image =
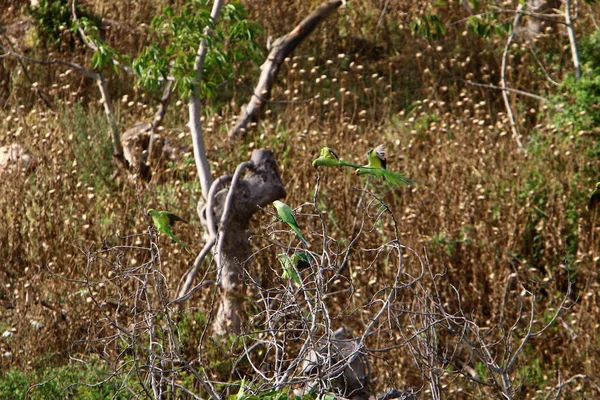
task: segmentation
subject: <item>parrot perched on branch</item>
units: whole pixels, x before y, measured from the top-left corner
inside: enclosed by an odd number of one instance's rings
[[[340,159],[337,155],[332,149],[327,147],[323,147],[320,151],[320,156],[311,163],[315,167],[324,166],[335,167],[342,166],[346,166],[355,168],[359,168],[360,166],[346,162]]]
[[[172,233],[171,228],[175,223],[175,222],[180,221],[184,223],[188,223],[185,220],[173,213],[165,211],[158,211],[154,209],[148,209],[147,214],[151,216],[155,227],[157,232],[161,232],[166,234],[171,237],[174,241],[184,247],[189,254],[192,251],[183,243]]]
[[[298,274],[298,270],[306,268],[310,265],[306,252],[298,252],[290,256],[285,253],[276,254],[284,270],[281,276],[283,278],[289,278],[301,286],[302,282]]]
[[[383,177],[390,183],[399,186],[403,184],[412,186],[413,182],[411,179],[405,177],[400,174],[386,170],[386,161],[384,145],[380,145],[376,148],[371,150],[366,153],[368,164],[357,169],[354,174],[361,175],[369,174],[380,178]]]
[[[301,233],[293,212],[291,208],[287,205],[279,200],[274,200],[273,204],[276,209],[279,216],[283,221],[283,222],[287,223],[296,234],[301,241],[308,245],[308,243]]]

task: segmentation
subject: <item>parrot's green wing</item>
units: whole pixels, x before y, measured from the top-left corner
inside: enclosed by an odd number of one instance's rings
[[[294,264],[295,253],[291,259],[286,253],[281,253],[277,255],[277,256],[283,268],[283,272],[281,276],[283,278],[288,278],[292,280],[299,285],[303,285]]]
[[[600,204],[600,182],[598,182],[595,189],[590,198],[588,204],[588,210],[592,211],[593,210]]]
[[[169,219],[169,225],[172,226],[177,222],[180,221],[178,222],[188,223],[184,219],[173,213],[165,211],[161,212]]]
[[[375,176],[379,178],[383,178],[390,183],[397,186],[407,185],[412,186],[415,181],[400,174],[395,172],[389,171],[381,168],[359,167],[355,172],[355,174],[360,175],[371,175]]]
[[[185,222],[182,218],[172,213],[165,211],[158,211],[150,208],[147,212],[152,218],[155,227],[158,232],[164,233],[168,235],[177,243],[184,247],[189,254],[192,251],[174,235],[169,227],[177,221],[181,221]]]
[[[380,168],[374,168],[366,166],[362,166],[364,167],[359,167],[355,172],[355,174],[360,175],[372,175],[377,177],[380,178],[384,176],[384,170]]]
[[[153,209],[148,209],[147,211],[148,215],[150,215],[153,221],[155,228],[160,232],[164,231],[165,226],[168,226],[168,219],[165,220],[165,219],[161,212]]]
[[[372,175],[381,178],[385,178],[390,183],[397,186],[406,185],[412,185],[414,181],[398,173],[386,170],[386,161],[384,145],[379,145],[378,147],[367,152],[367,156],[368,164],[362,167],[359,167],[354,173],[358,175]]]
[[[291,208],[283,202],[277,200],[272,203],[276,209],[279,216],[283,221],[289,225],[291,229],[295,232],[299,239],[308,245],[308,243],[301,233],[298,225],[294,216],[294,214]]]
[[[310,267],[310,262],[307,253],[303,251],[294,254],[292,257],[294,264],[299,270],[302,270],[307,268]]]
[[[341,160],[339,162],[341,166],[343,166],[355,168],[359,168],[362,166],[355,164],[351,163]]]

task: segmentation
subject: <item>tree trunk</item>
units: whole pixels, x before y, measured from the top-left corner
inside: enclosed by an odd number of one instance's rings
[[[230,187],[221,190],[215,197],[215,215],[220,222],[218,229],[217,251],[216,256],[218,267],[218,280],[221,290],[221,301],[213,325],[214,331],[219,334],[228,333],[240,333],[242,324],[242,302],[245,298],[245,288],[242,281],[245,268],[251,263],[252,250],[248,240],[248,229],[250,220],[253,214],[263,207],[278,199],[286,197],[286,191],[279,175],[276,162],[272,152],[265,149],[259,149],[252,152],[251,161],[242,165],[249,168],[249,172],[239,181],[235,175]]]

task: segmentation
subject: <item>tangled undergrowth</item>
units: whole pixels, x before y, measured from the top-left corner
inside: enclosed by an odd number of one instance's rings
[[[599,215],[585,207],[598,176],[599,151],[594,112],[595,33],[585,29],[585,19],[598,14],[596,5],[578,21],[579,36],[584,38],[583,79],[565,88],[552,85],[545,76],[571,83],[569,54],[562,49],[569,40],[552,32],[561,28],[549,24],[544,36],[512,44],[507,80],[510,86],[538,94],[542,100],[510,93],[522,147],[512,134],[510,120],[499,91],[468,83],[497,84],[505,36],[477,37],[459,22],[468,12],[455,4],[436,11],[448,22],[445,36],[435,39],[411,35],[411,22],[432,12],[429,6],[400,2],[387,9],[383,23],[377,23],[382,9],[374,2],[364,2],[331,18],[283,64],[272,98],[262,116],[243,139],[223,140],[242,103],[248,99],[258,68],[243,70],[206,109],[204,122],[209,161],[215,177],[231,172],[257,148],[272,149],[288,194],[286,203],[297,209],[297,218],[310,242],[322,240],[324,219],[328,234],[342,250],[356,235],[357,216],[368,222],[355,243],[344,275],[352,289],[351,304],[344,289],[326,299],[334,321],[360,335],[373,311],[365,306],[380,288],[396,280],[398,257],[408,266],[425,265],[435,279],[422,283],[422,288],[397,295],[398,316],[435,289],[448,314],[465,316],[489,342],[514,345],[511,339],[525,337],[528,325],[522,319],[535,307],[534,328],[554,322],[543,334],[528,341],[512,371],[519,398],[537,398],[566,389],[559,385],[571,378],[565,399],[598,397],[600,305],[597,270],[600,259]],[[114,173],[108,125],[90,82],[73,72],[19,63],[5,58],[2,65],[1,114],[4,130],[0,145],[21,144],[35,157],[34,168],[3,173],[0,201],[0,333],[0,394],[12,392],[7,382],[39,383],[49,379],[45,367],[91,356],[88,365],[117,357],[119,349],[97,341],[112,334],[95,299],[118,304],[124,297],[110,297],[117,264],[127,269],[144,262],[144,251],[127,250],[104,264],[90,263],[90,255],[120,246],[149,247],[147,207],[173,210],[191,222],[178,227],[177,236],[197,253],[203,246],[203,230],[195,211],[201,195],[187,131],[187,106],[173,100],[165,118],[163,134],[183,150],[180,160],[162,163],[150,182],[131,181]],[[439,375],[448,396],[481,398],[497,393],[476,381],[490,378],[484,365],[464,348],[439,346]],[[373,393],[404,386],[428,391],[428,377],[414,348],[407,345],[372,354]],[[260,316],[259,290],[280,285],[279,266],[271,240],[288,234],[272,230],[271,215],[259,212],[250,229],[256,253],[248,274],[254,279],[245,313]],[[322,146],[329,146],[347,161],[363,164],[365,152],[383,142],[387,147],[388,167],[418,181],[413,187],[397,188],[373,179],[367,181],[348,170],[312,168],[311,162]],[[228,338],[203,342],[204,372],[215,381],[232,383],[252,374],[252,368],[222,354],[241,352],[240,343]],[[123,76],[110,72],[119,124],[124,129],[152,116],[156,104],[153,95],[131,86]],[[197,291],[175,318],[188,359],[193,359],[211,312],[213,291]],[[294,2],[295,13],[284,12],[273,0],[249,7],[250,16],[264,25],[264,37],[286,33],[300,15],[307,15],[308,4]],[[161,272],[168,287],[173,291],[192,261],[176,244],[161,238]],[[113,31],[147,21],[153,10],[112,5],[105,12],[116,21]],[[389,348],[403,341],[389,328],[367,338],[368,349]],[[133,53],[144,37],[143,25],[114,46]],[[397,239],[397,244],[413,250],[382,258],[374,249]],[[77,44],[62,55],[85,61],[86,54]],[[439,343],[457,343],[449,332],[440,332]],[[52,99],[53,109],[46,108],[40,93]],[[98,13],[104,2],[95,0],[89,6]],[[554,314],[567,296],[568,302],[558,316]],[[416,330],[414,326],[399,326],[401,332]],[[209,278],[214,279],[213,267],[205,266]],[[365,204],[365,187],[373,197]],[[73,382],[87,379],[74,373]],[[380,215],[382,202],[390,210]],[[127,293],[129,281],[118,292]]]

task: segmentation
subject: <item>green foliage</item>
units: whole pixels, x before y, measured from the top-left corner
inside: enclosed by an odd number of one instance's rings
[[[230,335],[226,336],[215,336],[210,339],[207,347],[203,349],[205,358],[210,364],[206,367],[220,376],[224,377],[231,374],[236,361],[236,357],[234,354],[240,349],[241,343],[235,335]]]
[[[456,240],[448,239],[445,233],[441,232],[433,236],[431,240],[432,249],[435,251],[443,250],[448,256],[453,256],[456,250],[460,244],[468,244],[472,242],[467,235],[468,231],[473,228],[469,226],[463,226],[460,230],[460,234],[461,238]]]
[[[508,19],[503,20],[498,12],[495,4],[481,6],[479,1],[475,0],[470,0],[469,2],[473,10],[474,14],[467,19],[467,28],[469,31],[482,38],[489,39],[496,35],[503,36],[512,30],[512,25]]]
[[[600,109],[597,104],[600,104],[600,75],[595,71],[586,68],[579,80],[573,75],[569,75],[563,82],[561,86],[570,98],[569,103],[556,116],[555,121],[561,126],[572,124],[574,131],[594,129],[600,122]]]
[[[228,400],[286,400],[290,399],[297,400],[314,400],[318,397],[316,393],[309,393],[303,396],[296,396],[288,389],[273,391],[264,391],[253,394],[247,392],[245,380],[240,381],[240,388],[237,394],[229,396]],[[326,394],[321,396],[321,399],[326,400],[334,400],[336,397]]]
[[[548,371],[544,368],[541,360],[532,353],[530,358],[528,358],[528,362],[518,372],[522,380],[526,382],[530,385],[535,388],[542,388],[546,384]]]
[[[33,18],[37,28],[39,38],[54,46],[58,45],[61,40],[61,35],[63,31],[72,25],[72,10],[71,1],[67,0],[39,0],[38,6],[30,6],[26,9]],[[100,21],[97,17],[93,16],[89,13],[78,3],[76,3],[76,10],[78,17],[87,20],[91,24],[99,25]]]
[[[6,374],[0,375],[0,398],[9,398],[20,399],[25,398],[25,394],[27,393],[28,383],[28,378],[26,374],[20,371],[16,370],[9,370]]]
[[[81,181],[86,185],[95,187],[96,193],[109,192],[113,183],[110,178],[113,169],[112,160],[112,145],[107,136],[109,129],[105,118],[100,114],[91,114],[83,108],[83,106],[78,102],[73,109],[67,109],[63,111],[63,124],[66,130],[73,133],[72,147],[77,163]]]
[[[575,131],[584,130],[590,130],[600,125],[600,30],[597,30],[591,35],[581,40],[580,47],[580,56],[582,67],[582,76],[578,79],[573,72],[568,75],[561,85],[563,91],[563,95],[556,95],[553,101],[558,104],[559,111],[555,116],[555,122],[560,126],[566,126],[571,125]]]
[[[432,13],[430,14],[424,14],[421,18],[417,17],[411,24],[411,29],[413,33],[424,37],[428,39],[435,40],[439,39],[446,35],[446,29],[443,23],[437,14]]]
[[[261,52],[256,39],[260,32],[259,25],[247,20],[247,12],[239,2],[230,3],[223,7],[219,24],[214,25],[210,16],[209,1],[189,0],[177,14],[172,7],[166,7],[162,14],[153,18],[152,27],[157,39],[154,43],[144,48],[133,64],[134,71],[138,77],[138,84],[151,88],[156,88],[171,75],[175,80],[175,86],[184,99],[189,96],[193,87],[195,78],[194,66],[197,50],[202,40],[206,39],[209,50],[206,56],[204,68],[204,80],[200,83],[204,96],[211,97],[216,96],[218,88],[235,74],[240,74],[239,67],[243,62],[257,59]],[[205,36],[205,27],[211,27],[211,35]]]
[[[57,44],[60,40],[61,31],[70,25],[71,19],[71,8],[68,0],[40,0],[38,6],[34,7],[29,7],[28,10],[37,26],[39,37],[47,40],[53,44]]]
[[[472,16],[468,18],[467,26],[469,31],[480,37],[488,39],[495,35],[502,36],[508,33],[512,30],[512,24],[500,20],[497,12],[492,11]]]
[[[116,50],[106,44],[101,38],[99,27],[101,23],[101,19],[91,14],[81,7],[80,3],[76,3],[76,7],[77,21],[73,20],[71,1],[65,0],[40,0],[39,5],[28,7],[28,10],[36,23],[39,37],[48,42],[53,46],[57,46],[61,41],[62,32],[69,28],[75,35],[79,34],[78,30],[81,29],[84,33],[92,46],[96,49],[92,57],[92,64],[93,68],[100,70],[105,66],[110,66],[116,68],[115,60],[122,59],[121,62],[128,61],[118,54]],[[70,44],[73,45],[75,41],[71,40]]]
[[[547,217],[545,212],[548,198],[548,189],[543,171],[535,170],[530,172],[529,176],[524,189],[519,196],[530,208],[527,223],[520,241],[520,252],[522,256],[526,257],[533,266],[538,266],[544,255],[545,251],[544,240],[545,242],[544,233],[539,227]]]
[[[124,63],[129,63],[128,58],[120,55],[115,49],[107,45],[100,37],[99,22],[86,17],[80,17],[78,20],[73,22],[71,29],[75,34],[81,29],[92,46],[95,50],[92,56],[92,67],[100,71],[104,66],[111,66],[116,72],[117,68],[117,61]]]
[[[205,328],[207,323],[207,318],[201,311],[196,311],[192,313],[186,312],[182,313],[177,323],[179,339],[182,347],[187,348],[188,346],[194,349],[196,346],[195,339],[201,336],[202,332]]]
[[[567,251],[565,258],[571,281],[575,281],[577,276],[577,272],[573,265],[576,258],[579,244],[579,237],[578,233],[580,213],[581,205],[586,203],[587,199],[586,193],[574,190],[574,195],[567,204],[566,215],[567,224],[565,232]]]
[[[58,399],[63,398],[92,399],[125,399],[130,397],[128,392],[123,391],[116,380],[106,380],[109,374],[93,360],[90,364],[74,364],[57,367],[49,367],[41,371],[27,373],[16,370],[11,370],[0,376],[0,399]]]

